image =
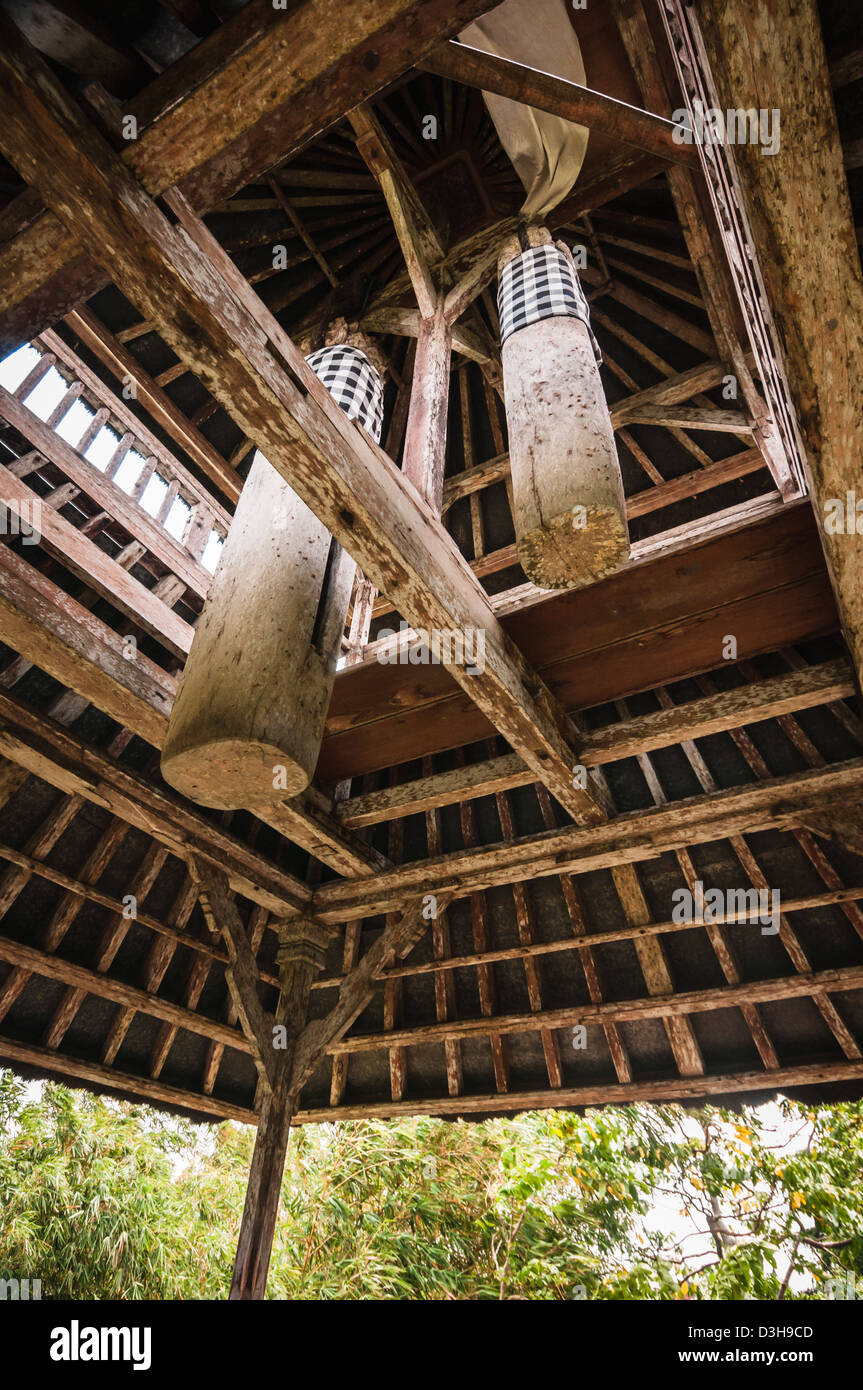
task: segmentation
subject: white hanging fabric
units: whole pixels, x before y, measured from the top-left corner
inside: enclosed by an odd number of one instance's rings
[[[483,92],[484,100],[500,139],[527,193],[521,212],[525,220],[539,220],[567,196],[575,182],[586,154],[588,129],[500,96]],[[583,85],[586,78],[579,45],[566,9],[566,0],[507,0],[462,31],[459,37],[464,43],[484,51]]]

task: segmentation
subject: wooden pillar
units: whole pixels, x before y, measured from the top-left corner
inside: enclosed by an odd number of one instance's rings
[[[616,570],[630,554],[623,490],[613,430],[588,325],[577,317],[559,314],[522,326],[507,335],[501,347],[518,557],[528,579],[543,589],[566,589],[587,585]],[[503,244],[498,263],[499,274],[524,251],[515,236]],[[526,234],[530,248],[552,243],[546,228],[533,228]]]
[[[194,801],[221,809],[269,807],[301,793],[311,781],[318,758],[356,566],[323,525],[260,452],[256,451],[185,667],[171,714],[161,764],[166,781]],[[349,332],[341,320],[342,336],[327,346],[349,341]]]
[[[267,1092],[262,1104],[243,1213],[229,1297],[232,1301],[264,1299],[291,1123],[299,1097],[289,1089],[295,1043],[306,1022],[309,995],[313,979],[323,965],[329,933],[315,922],[299,917],[278,923],[280,943],[277,959],[282,988],[274,1022],[285,1030],[284,1035],[274,1039],[287,1044],[278,1050],[278,1079],[273,1091]]]
[[[403,471],[427,502],[436,515],[440,515],[442,506],[452,334],[452,327],[444,315],[443,298],[438,297],[433,315],[422,318],[420,322],[403,461]]]
[[[808,484],[844,632],[860,686],[863,676],[863,510],[860,464],[863,457],[863,284],[853,214],[816,0],[779,0],[769,6],[752,6],[740,0],[707,0],[685,14],[710,74],[711,101],[722,111],[752,111],[776,140],[772,153],[756,140],[735,143],[723,152],[734,166],[768,302],[777,321],[787,379],[800,426]]]

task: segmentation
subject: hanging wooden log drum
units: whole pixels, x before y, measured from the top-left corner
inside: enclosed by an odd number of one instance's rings
[[[499,303],[505,400],[508,428],[517,552],[527,578],[543,589],[565,589],[585,586],[613,572],[629,558],[629,543],[624,497],[612,425],[599,372],[596,346],[589,325],[589,314],[571,256],[563,243],[553,243],[547,230],[540,228],[506,242],[499,258]]]
[[[303,791],[312,777],[319,755],[356,565],[260,452],[256,451],[182,676],[170,719],[160,767],[166,780],[180,792],[203,805],[224,809],[270,807]],[[307,360],[345,412],[379,440],[383,398],[381,376],[361,350],[344,344],[321,349]]]

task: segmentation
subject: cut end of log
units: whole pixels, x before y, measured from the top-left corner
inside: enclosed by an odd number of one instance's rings
[[[283,749],[271,745],[227,738],[173,752],[166,749],[161,760],[162,775],[174,789],[198,804],[220,810],[270,808],[300,794],[310,784],[311,772]]]
[[[552,590],[574,589],[595,583],[613,573],[629,559],[630,543],[626,522],[617,506],[596,504],[586,509],[582,524],[574,527],[572,512],[565,512],[520,537],[517,543],[518,557],[527,578],[540,588]]]

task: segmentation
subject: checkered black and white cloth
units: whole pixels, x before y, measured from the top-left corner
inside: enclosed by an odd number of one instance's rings
[[[531,324],[554,316],[568,316],[580,318],[590,330],[589,309],[572,262],[557,245],[546,244],[528,249],[510,261],[501,272],[498,288],[498,305],[501,346],[510,335]],[[600,360],[599,347],[591,332],[595,352]]]
[[[383,417],[383,384],[379,373],[361,350],[346,344],[325,347],[311,354],[306,360],[345,414],[364,428],[376,442],[380,442]]]

